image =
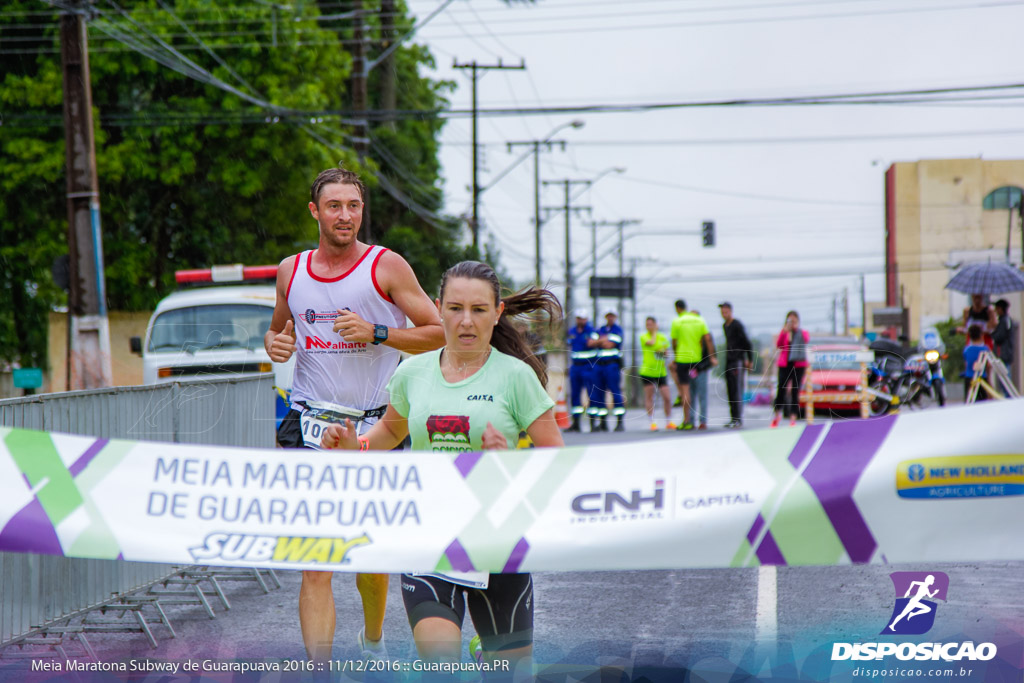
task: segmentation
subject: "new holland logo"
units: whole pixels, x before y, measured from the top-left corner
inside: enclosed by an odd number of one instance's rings
[[[349,554],[354,549],[372,542],[366,534],[348,539],[341,537],[316,537],[234,534],[215,532],[207,535],[203,545],[188,549],[196,562],[227,561],[331,564],[346,564],[350,562]]]
[[[897,493],[901,498],[918,499],[939,499],[1016,496],[1024,495],[1024,455],[979,455],[975,456],[953,456],[926,458],[901,462],[897,467],[896,478]]]

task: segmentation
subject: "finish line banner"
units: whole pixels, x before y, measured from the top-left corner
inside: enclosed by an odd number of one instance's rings
[[[105,439],[7,428],[0,429],[0,551],[169,563],[377,572],[598,570],[870,563],[1024,560],[1024,425],[1021,401],[996,402],[859,421],[559,449],[479,453],[361,452],[229,448]]]

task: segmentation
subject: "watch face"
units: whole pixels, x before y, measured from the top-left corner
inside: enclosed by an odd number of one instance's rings
[[[375,341],[381,342],[385,341],[388,337],[388,329],[386,325],[377,324],[374,328],[374,337]]]

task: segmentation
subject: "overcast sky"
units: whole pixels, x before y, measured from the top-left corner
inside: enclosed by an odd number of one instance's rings
[[[546,138],[554,128],[578,118],[586,122],[582,129],[565,128],[554,137],[568,143],[567,150],[542,153],[541,180],[591,179],[616,166],[626,173],[607,172],[575,201],[594,213],[572,217],[572,247],[577,305],[591,306],[585,292],[592,241],[587,221],[641,220],[626,229],[625,260],[638,259],[639,315],[655,314],[665,323],[673,314],[671,302],[682,297],[720,330],[717,302],[731,299],[737,316],[755,333],[777,332],[787,310],[797,308],[809,330],[830,330],[833,300],[849,291],[851,324],[860,324],[860,274],[864,273],[868,301],[883,299],[883,172],[892,162],[934,158],[1021,158],[1024,152],[1023,98],[966,102],[752,107],[681,108],[621,113],[548,114],[480,117],[481,185],[486,186],[522,153],[507,151],[505,142]],[[527,64],[524,71],[488,71],[478,83],[480,109],[677,103],[1000,85],[1024,82],[1019,70],[1024,0],[803,0],[538,0],[535,5],[505,5],[499,0],[457,0],[422,28],[416,40],[430,47],[438,62],[434,77],[455,81],[452,110],[470,109],[469,70],[452,70],[452,63]],[[533,279],[533,165],[529,158],[480,196],[486,237],[495,239],[507,269],[522,282]],[[471,122],[459,116],[444,126],[442,153],[447,213],[470,213]],[[561,296],[564,279],[564,215],[555,213],[542,227],[543,276]],[[617,275],[616,227],[598,227],[599,275]],[[702,220],[716,222],[717,246],[703,249],[699,233]],[[442,3],[437,0],[407,0],[413,14],[423,19]],[[541,191],[545,207],[563,204],[561,188],[550,185]]]

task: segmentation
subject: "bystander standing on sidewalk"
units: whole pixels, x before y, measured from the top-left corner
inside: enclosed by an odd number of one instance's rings
[[[726,341],[726,356],[725,375],[730,413],[730,422],[725,425],[726,428],[738,428],[742,426],[742,418],[746,371],[753,367],[753,348],[742,323],[733,317],[733,308],[730,302],[722,302],[719,306],[723,321],[723,329]]]
[[[656,319],[652,317],[646,317],[646,331],[640,335],[640,345],[642,352],[642,364],[638,372],[644,388],[645,406],[651,430],[656,432],[657,426],[654,415],[656,390],[661,395],[663,403],[666,429],[675,429],[676,425],[671,420],[671,399],[667,379],[666,358],[670,348],[668,337],[659,331]]]
[[[808,354],[809,334],[800,327],[800,319],[797,311],[791,311],[787,314],[784,326],[777,339],[779,373],[775,412],[769,427],[777,427],[779,423],[779,412],[790,420],[790,426],[794,426],[799,416],[799,395],[808,362]]]
[[[995,347],[995,353],[1009,370],[1014,360],[1014,322],[1008,314],[1009,302],[1003,298],[993,304],[997,317],[997,324],[991,334]]]

